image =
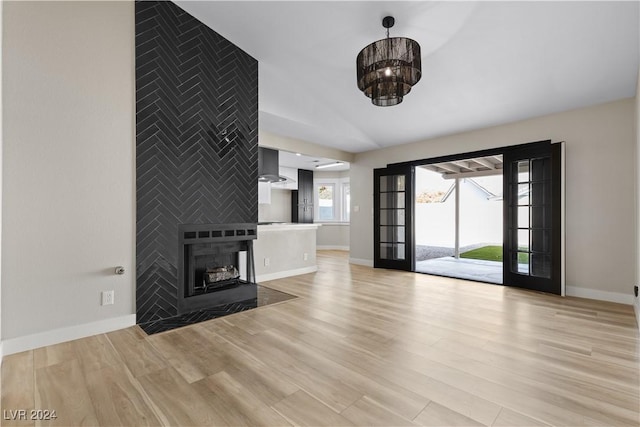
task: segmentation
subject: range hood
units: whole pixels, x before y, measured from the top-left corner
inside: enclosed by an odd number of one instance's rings
[[[279,176],[279,154],[278,150],[271,149],[262,147],[258,147],[259,152],[258,167],[259,171],[258,176],[258,182],[270,182],[270,183],[286,181],[286,178]]]

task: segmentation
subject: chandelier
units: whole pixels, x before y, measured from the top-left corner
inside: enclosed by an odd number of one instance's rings
[[[389,29],[393,26],[395,21],[392,16],[387,16],[382,21],[382,25],[387,31],[387,37],[370,44],[360,51],[357,57],[357,80],[358,88],[377,106],[392,106],[401,103],[404,97],[421,78],[421,56],[419,44],[414,40],[407,38],[399,37],[389,38]]]

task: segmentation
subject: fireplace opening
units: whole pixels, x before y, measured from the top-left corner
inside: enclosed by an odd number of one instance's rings
[[[194,296],[241,284],[242,280],[239,271],[239,255],[245,249],[240,241],[230,243],[213,243],[184,245],[186,278],[185,298]]]
[[[223,304],[255,298],[257,290],[253,260],[253,241],[257,236],[257,226],[253,224],[205,224],[191,225],[185,224],[179,226],[180,246],[178,308],[179,314]]]

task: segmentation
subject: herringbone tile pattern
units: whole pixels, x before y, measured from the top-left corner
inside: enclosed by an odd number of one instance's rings
[[[138,322],[147,322],[176,315],[177,298],[178,224],[257,222],[257,141],[258,119],[257,61],[243,51],[171,2],[145,2],[136,2],[136,56],[137,256],[137,308]]]

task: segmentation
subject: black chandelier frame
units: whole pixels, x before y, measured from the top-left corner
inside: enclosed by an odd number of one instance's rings
[[[389,37],[389,29],[395,24],[395,18],[388,16],[382,20],[383,27],[387,29],[387,37],[372,43],[361,50],[356,59],[358,88],[377,106],[391,106],[399,104],[403,101],[403,97],[409,93],[411,89],[421,78],[421,54],[420,45],[415,40],[402,37]]]

